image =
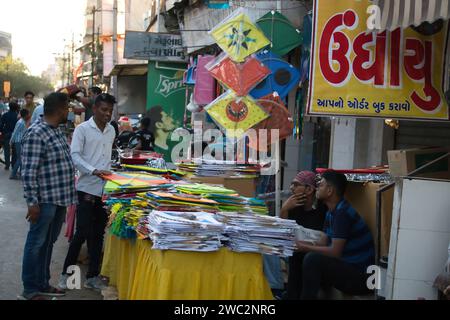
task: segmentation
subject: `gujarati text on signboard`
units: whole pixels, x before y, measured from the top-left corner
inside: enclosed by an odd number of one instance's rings
[[[124,57],[128,59],[132,59],[156,61],[183,62],[187,62],[187,58],[184,47],[183,47],[181,35],[164,33],[154,33],[146,32],[126,31]]]

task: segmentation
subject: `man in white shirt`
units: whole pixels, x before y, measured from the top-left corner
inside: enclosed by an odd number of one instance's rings
[[[101,200],[104,184],[103,176],[110,174],[112,148],[115,137],[115,130],[110,124],[113,108],[116,102],[114,97],[108,94],[101,94],[96,99],[93,108],[93,117],[76,128],[73,135],[71,147],[71,156],[76,167],[81,173],[77,184],[78,200],[77,210],[76,229],[68,251],[59,285],[60,288],[67,288],[68,272],[67,268],[72,265],[76,265],[81,246],[87,241],[89,260],[89,267],[86,277],[85,288],[101,290],[105,287],[99,276],[100,270],[100,262],[104,233],[108,217]]]

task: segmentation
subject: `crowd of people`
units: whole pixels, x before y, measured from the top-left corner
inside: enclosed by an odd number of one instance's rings
[[[22,179],[25,199],[28,209],[26,217],[30,224],[24,249],[22,272],[23,289],[22,298],[28,300],[46,299],[50,296],[61,296],[65,294],[71,266],[76,265],[81,246],[86,242],[89,256],[89,266],[84,287],[101,291],[105,286],[99,274],[104,233],[108,217],[101,200],[104,183],[103,177],[110,174],[112,151],[114,143],[118,137],[117,128],[111,123],[114,106],[116,102],[114,97],[95,87],[89,90],[88,98],[81,90],[74,95],[56,91],[45,97],[43,104],[35,104],[33,92],[24,93],[25,103],[21,106],[12,100],[0,118],[0,131],[2,135],[6,171],[12,167],[10,179]],[[317,182],[315,173],[308,171],[300,171],[293,180],[290,189],[292,194],[284,203],[281,210],[281,218],[294,220],[305,228],[322,231],[322,237],[314,243],[297,241],[297,252],[288,260],[289,271],[285,299],[318,299],[320,288],[334,287],[346,293],[355,294],[368,293],[366,268],[374,263],[374,242],[366,223],[344,198],[347,181],[344,175],[330,170],[323,174],[321,181]],[[50,286],[50,264],[53,246],[57,239],[65,219],[66,208],[77,204],[76,229],[66,256],[58,287]],[[155,130],[164,130],[165,114],[153,117],[159,121],[145,117],[141,119],[139,130],[134,134],[129,144],[136,150],[155,151]],[[60,129],[68,120],[70,98],[77,100],[82,104],[86,115],[85,121],[76,127],[70,140]]]
[[[67,288],[68,268],[76,264],[81,247],[86,241],[89,255],[89,266],[84,287],[97,290],[103,289],[105,285],[99,276],[104,232],[107,221],[107,214],[102,204],[101,197],[104,183],[103,176],[110,174],[112,150],[119,133],[117,124],[112,119],[113,109],[116,102],[115,97],[102,91],[97,87],[91,87],[86,95],[81,88],[70,89],[52,93],[45,97],[43,105],[34,102],[35,94],[30,91],[26,92],[21,107],[16,99],[10,99],[6,106],[3,102],[0,123],[5,170],[12,168],[10,179],[22,180],[25,198],[28,209],[26,217],[30,224],[23,255],[22,272],[23,291],[20,297],[26,300],[41,300],[56,296],[63,296]],[[75,204],[77,208],[75,233],[68,249],[58,287],[50,286],[50,264],[53,248],[65,220],[66,208]],[[140,120],[140,129],[133,134],[128,146],[134,150],[153,151],[155,138],[149,128],[156,125],[147,117]],[[82,106],[81,111],[85,113],[84,122],[77,126],[70,138],[60,129],[68,122],[70,99],[77,100]]]

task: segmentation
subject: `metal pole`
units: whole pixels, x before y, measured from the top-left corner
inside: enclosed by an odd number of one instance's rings
[[[118,36],[117,32],[118,24],[118,1],[114,0],[113,5],[113,39],[112,37],[113,45],[113,66],[115,67],[118,63],[118,41],[117,36]],[[118,84],[117,77],[115,74],[113,77],[112,75],[113,96],[117,98],[118,96]],[[113,117],[114,120],[118,120],[118,108],[117,103],[114,108]]]
[[[280,155],[280,145],[279,143],[275,143],[275,153],[276,171],[276,175],[275,180],[276,178],[275,185],[275,211],[276,217],[280,217],[281,205],[281,193],[280,195],[281,189],[281,176]]]
[[[61,81],[62,80],[61,84],[62,88],[65,84],[65,80],[66,64],[66,60],[65,55],[64,53],[62,57],[63,63],[62,73],[62,77]]]
[[[92,13],[93,17],[92,36],[91,63],[91,70],[90,85],[91,87],[94,86],[94,68],[95,50],[95,20],[96,8],[97,7],[93,6]]]

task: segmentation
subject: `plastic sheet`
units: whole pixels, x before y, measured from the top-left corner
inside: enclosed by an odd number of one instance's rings
[[[394,180],[392,176],[388,174],[345,174],[347,178],[348,181],[359,182],[367,182],[369,181],[374,182],[378,182],[388,184],[389,184],[395,181]]]
[[[193,96],[194,98],[194,102],[199,105],[205,105],[209,103],[214,100],[215,94],[215,80],[211,75],[206,68],[206,66],[210,61],[214,60],[214,56],[207,55],[205,56],[199,56],[195,73],[195,83]]]

